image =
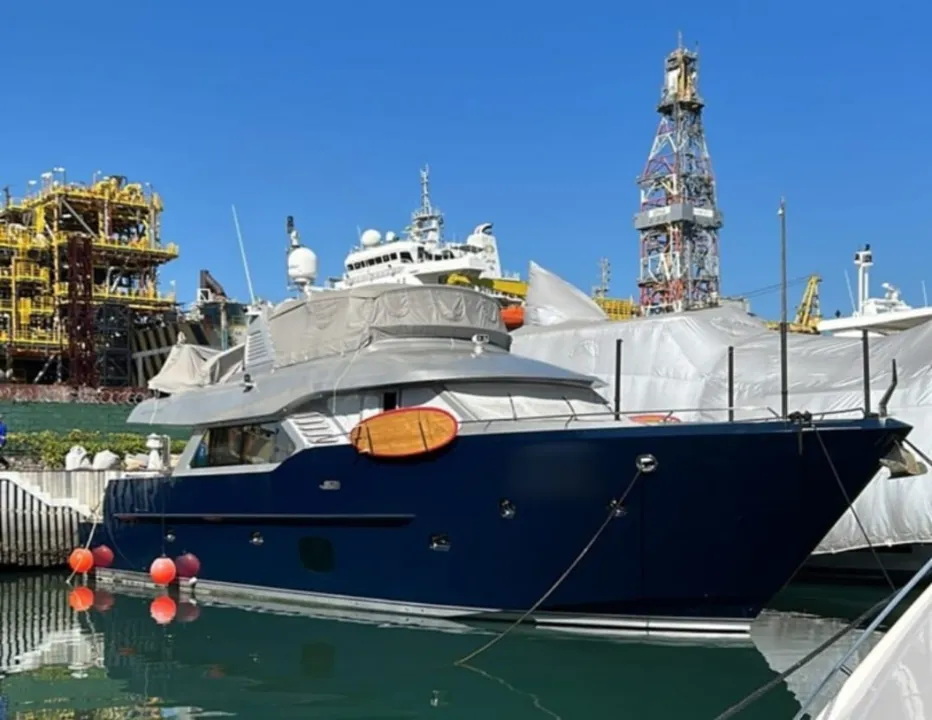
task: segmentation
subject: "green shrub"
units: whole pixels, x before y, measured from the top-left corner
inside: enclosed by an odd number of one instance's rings
[[[33,461],[51,469],[64,467],[65,456],[73,446],[82,446],[91,457],[103,450],[110,450],[122,459],[125,454],[146,453],[146,435],[131,433],[104,433],[73,430],[67,433],[60,433],[49,431],[18,433],[9,433],[6,455]],[[171,453],[180,453],[186,444],[185,440],[171,440]]]

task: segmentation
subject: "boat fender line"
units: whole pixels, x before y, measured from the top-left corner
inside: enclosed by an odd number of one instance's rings
[[[862,521],[854,506],[853,501],[843,484],[833,461],[817,426],[813,425],[814,433],[821,447],[836,483],[842,494],[848,508],[851,512],[860,531],[875,561],[891,590],[896,590],[896,586],[893,582],[866,530]]]
[[[656,458],[652,455],[639,455],[636,461],[636,471],[619,498],[613,498],[609,503],[607,515],[601,524],[584,547],[566,569],[547,591],[524,613],[500,633],[495,636],[485,644],[454,662],[454,666],[463,666],[495,645],[530,616],[557,590],[594,545],[613,519],[623,517],[625,513],[623,503],[634,487],[641,476],[655,471],[658,464]]]
[[[104,496],[103,495],[97,505],[91,509],[91,516],[93,520],[86,543],[81,548],[89,551],[97,530],[100,524],[103,511]],[[66,585],[71,586],[72,581],[78,573],[72,569],[72,571],[65,581]]]
[[[890,594],[871,607],[860,616],[846,625],[824,641],[805,656],[781,673],[749,694],[740,701],[713,718],[713,720],[727,720],[741,713],[775,687],[781,684],[791,676],[841,639],[847,634],[864,623],[867,619],[879,611],[894,597],[894,592]]]

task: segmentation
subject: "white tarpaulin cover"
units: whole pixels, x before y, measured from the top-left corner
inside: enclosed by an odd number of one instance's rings
[[[580,320],[607,321],[608,317],[600,307],[583,292],[554,275],[532,261],[529,267],[525,314],[527,323],[538,326],[547,326],[557,324],[571,319]],[[555,296],[559,296],[561,302],[554,304],[549,301]]]
[[[543,309],[526,311],[527,318],[562,315],[567,321],[549,326],[526,325],[513,333],[512,352],[598,377],[607,384],[599,390],[610,402],[614,396],[616,339],[622,339],[621,400],[623,411],[675,410],[681,420],[727,420],[727,347],[734,347],[735,418],[762,417],[768,407],[777,410],[781,407],[779,334],[735,306],[613,323],[573,318],[574,300],[565,302],[567,284],[539,268],[537,275],[548,275],[547,294],[527,292]],[[862,353],[860,339],[789,334],[789,409],[816,412],[863,408]],[[891,360],[897,359],[900,380],[889,406],[890,414],[915,426],[909,439],[927,455],[932,455],[932,323],[894,335],[871,339],[870,353],[872,406],[874,410],[891,381]],[[855,509],[865,525],[872,545],[932,542],[932,474],[890,480],[885,468],[855,502]],[[833,552],[868,547],[853,515],[849,510],[815,552]]]
[[[147,383],[149,388],[169,395],[219,382],[237,370],[242,363],[243,349],[240,345],[224,352],[207,346],[179,343],[173,346],[168,357],[159,372]]]

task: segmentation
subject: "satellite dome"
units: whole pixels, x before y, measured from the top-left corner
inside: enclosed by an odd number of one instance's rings
[[[380,232],[374,229],[367,229],[361,234],[360,241],[363,247],[368,248],[377,246],[381,241],[382,237]]]
[[[296,284],[312,284],[317,277],[318,267],[318,260],[316,254],[309,248],[301,246],[294,249],[289,253],[287,261],[287,268],[289,279]]]
[[[385,242],[389,243],[393,242],[398,239],[396,233],[392,231],[388,231],[385,235]]]
[[[490,245],[489,239],[494,237],[491,232],[492,227],[492,223],[484,223],[475,227],[471,234],[466,238],[466,245],[482,250],[488,249]]]

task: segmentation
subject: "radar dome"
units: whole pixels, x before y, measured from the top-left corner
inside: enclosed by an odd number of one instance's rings
[[[374,229],[367,229],[361,234],[360,241],[363,247],[369,248],[374,247],[380,243],[382,238],[381,233]]]
[[[294,249],[288,254],[287,267],[289,279],[296,284],[312,284],[317,277],[318,267],[318,260],[316,254],[309,248],[303,246]]]
[[[466,238],[466,244],[472,247],[483,250],[487,249],[491,246],[490,238],[494,240],[494,236],[492,236],[492,223],[485,223],[475,227],[471,234]]]
[[[388,243],[395,242],[393,241],[397,240],[397,234],[392,231],[388,231],[385,235],[385,241]]]

